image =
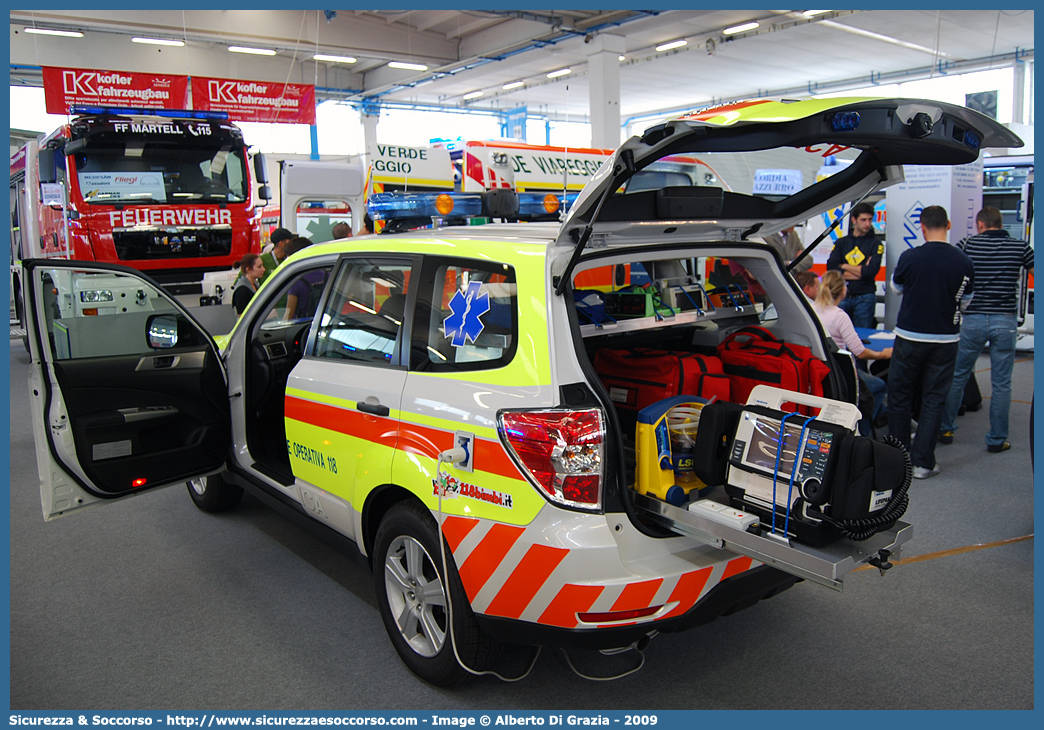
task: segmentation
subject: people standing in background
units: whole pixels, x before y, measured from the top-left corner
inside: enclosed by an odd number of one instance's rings
[[[269,240],[262,249],[262,254],[269,253],[273,248],[275,243],[282,240],[287,240],[294,235],[288,230],[282,227],[278,227],[273,229],[269,236]]]
[[[956,418],[968,380],[985,345],[989,343],[991,381],[990,426],[985,438],[988,451],[995,453],[1009,450],[1009,415],[1011,399],[1011,383],[1017,334],[1018,293],[1022,268],[1033,274],[1035,252],[1026,242],[1012,237],[1004,230],[1001,212],[996,207],[986,206],[976,216],[977,233],[958,244],[973,264],[975,273],[975,294],[962,316],[959,345],[953,379],[946,402],[938,440],[945,444],[952,443],[957,429]]]
[[[789,264],[803,251],[803,245],[794,225],[777,233],[765,236],[763,240],[777,251],[785,264]],[[795,274],[811,269],[813,261],[811,255],[804,258],[791,272]]]
[[[265,272],[260,282],[263,283],[277,269],[279,265],[286,257],[286,245],[296,235],[284,228],[277,228],[270,237],[273,247],[269,253],[262,254],[262,259],[265,268]]]
[[[903,296],[894,331],[896,335],[888,378],[888,431],[910,451],[914,478],[925,479],[940,472],[935,459],[935,448],[947,396],[953,377],[960,336],[960,310],[971,301],[975,278],[973,263],[964,252],[946,241],[950,225],[946,211],[940,206],[929,206],[922,210],[919,221],[925,243],[902,253],[892,276],[892,287]],[[921,392],[921,407],[916,434],[911,445],[912,398],[919,387]]]
[[[337,240],[353,236],[352,235],[351,228],[349,224],[343,221],[335,224],[332,229],[333,240]]]
[[[285,302],[283,320],[297,320],[310,318],[315,312],[327,277],[327,271],[323,269],[311,269],[298,276],[288,290]],[[287,253],[288,257],[311,245],[311,241],[304,237],[295,237],[287,243]]]
[[[845,348],[859,360],[874,360],[891,358],[894,348],[887,348],[877,351],[866,347],[856,332],[849,316],[839,305],[846,297],[846,285],[840,271],[827,271],[819,288],[813,307],[823,323],[827,332],[839,347]],[[876,426],[885,413],[885,398],[887,386],[884,380],[861,369],[856,370],[861,383],[873,394],[874,406],[870,419]],[[860,429],[864,434],[870,432],[869,424],[862,424]]]
[[[238,263],[241,275],[234,284],[231,303],[237,314],[242,315],[244,310],[256,291],[265,272],[265,267],[261,256],[249,252]]]
[[[873,225],[874,212],[872,205],[861,203],[851,209],[849,221],[849,234],[838,240],[828,258],[827,269],[840,271],[847,282],[847,295],[841,306],[850,317],[855,327],[874,329],[876,325],[875,315],[876,299],[876,275],[880,269],[884,248],[884,242],[877,238]]]

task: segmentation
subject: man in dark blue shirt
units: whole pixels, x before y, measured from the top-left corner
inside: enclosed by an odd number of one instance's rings
[[[978,233],[962,241],[959,246],[973,262],[975,273],[975,295],[963,314],[958,352],[953,381],[946,402],[939,439],[943,443],[952,443],[957,426],[956,418],[967,382],[985,345],[989,342],[991,368],[990,428],[985,438],[988,451],[995,453],[1010,449],[1008,424],[1011,398],[1011,379],[1015,357],[1019,285],[1023,268],[1032,274],[1034,265],[1033,249],[1024,241],[1012,238],[1004,229],[1001,212],[996,207],[986,206],[977,214],[976,225]]]
[[[895,330],[896,336],[888,378],[888,432],[900,440],[910,452],[914,478],[925,479],[940,472],[934,454],[945,402],[953,377],[960,336],[961,308],[971,301],[974,281],[974,267],[965,253],[946,241],[950,225],[946,211],[940,206],[928,206],[921,211],[920,222],[924,243],[901,254],[892,276],[892,287],[903,296]],[[916,435],[911,446],[912,399],[918,386],[921,392],[921,407]]]
[[[840,270],[847,283],[847,294],[839,305],[851,318],[855,327],[872,329],[876,327],[875,313],[876,301],[876,276],[880,268],[884,247],[883,242],[877,238],[873,226],[874,210],[868,203],[860,203],[852,208],[850,215],[850,232],[836,243],[828,259],[827,270]]]

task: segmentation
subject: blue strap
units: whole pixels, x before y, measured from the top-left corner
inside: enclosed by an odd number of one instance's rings
[[[687,290],[683,287],[679,287],[685,296],[693,306],[695,310],[700,316],[704,313],[701,308],[697,302],[693,300],[691,296]]]
[[[790,509],[793,487],[803,447],[805,443],[808,424],[816,418],[811,416],[804,421],[799,437],[798,446],[795,455],[794,466],[790,478],[787,499],[787,509],[784,527],[784,534],[786,534],[789,526]]]
[[[575,308],[578,313],[583,315],[600,329],[603,328],[602,322],[607,320],[613,323],[617,323],[617,320],[603,311],[602,315],[602,319],[596,319],[589,313],[582,308],[578,306]]]
[[[780,422],[777,452],[775,466],[773,470],[772,501],[773,506],[772,513],[772,533],[776,534],[777,530],[776,525],[776,515],[778,507],[776,497],[776,491],[781,455],[783,451],[785,443],[785,424],[790,417],[800,415],[798,412],[791,412],[784,415]],[[789,517],[789,503],[786,510]],[[795,464],[796,466],[797,456],[795,456]],[[794,479],[792,473],[791,481]]]
[[[707,303],[711,312],[715,311],[716,307],[708,294],[705,288],[697,281],[696,284],[704,295],[704,299]]]

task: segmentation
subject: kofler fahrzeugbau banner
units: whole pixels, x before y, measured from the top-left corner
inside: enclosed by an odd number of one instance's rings
[[[187,76],[87,69],[42,67],[46,112],[53,114],[69,114],[71,106],[94,106],[127,107],[155,109],[189,109]]]
[[[265,82],[197,77],[191,78],[193,108],[199,110],[227,112],[231,120],[247,122],[294,123],[315,125],[316,121],[315,110],[315,86],[277,82]]]

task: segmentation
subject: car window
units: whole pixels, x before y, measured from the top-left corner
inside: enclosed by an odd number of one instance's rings
[[[779,273],[772,271],[768,262],[760,257],[737,257],[729,258],[701,256],[695,258],[635,260],[581,269],[574,277],[574,299],[579,324],[600,326],[624,320],[645,319],[667,322],[673,315],[697,311],[718,320],[756,316],[763,321],[777,317],[771,298],[772,291],[779,293]]]
[[[416,313],[416,324],[411,367],[419,370],[464,371],[496,368],[505,366],[514,355],[517,339],[517,290],[514,269],[508,265],[483,262],[433,262],[433,275],[431,288],[421,293]]]
[[[119,272],[41,268],[34,271],[43,300],[44,323],[50,348],[56,361],[96,357],[141,354],[151,352],[146,337],[148,318],[157,314],[178,312],[176,308],[155,286]],[[188,328],[179,345],[198,344],[199,339],[189,335]]]
[[[302,269],[291,277],[285,277],[285,282],[275,296],[270,298],[266,312],[258,319],[265,323],[262,328],[270,328],[277,323],[288,324],[295,324],[313,319],[316,312],[324,289],[333,269],[332,264],[308,269]]]
[[[313,353],[317,357],[354,361],[367,364],[392,366],[395,361],[396,345],[403,324],[410,279],[411,265],[405,262],[370,258],[355,258],[346,260],[337,273],[333,286],[319,319]]]

